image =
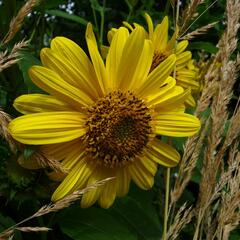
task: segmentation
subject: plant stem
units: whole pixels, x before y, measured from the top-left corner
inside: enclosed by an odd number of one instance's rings
[[[200,227],[202,218],[202,213],[199,213],[198,216],[197,220],[197,224],[194,234],[193,240],[198,240],[199,232]]]
[[[180,4],[179,0],[177,0],[176,13],[176,24],[175,22],[176,26],[175,27],[177,28],[179,18],[179,14]]]
[[[101,20],[100,31],[100,35],[99,44],[102,45],[103,41],[104,24],[105,18],[105,10],[106,0],[103,0],[103,4],[101,14]]]
[[[166,192],[165,201],[165,205],[164,222],[164,229],[163,240],[166,240],[167,238],[166,234],[167,232],[168,213],[169,209],[168,208],[169,197],[170,185],[170,168],[168,168],[167,171]],[[175,23],[175,32],[177,29],[177,25],[179,17],[179,0],[177,0],[176,14]],[[173,217],[173,215],[175,211],[175,206],[176,208],[175,202],[172,209],[172,214],[170,218],[170,224],[171,224]],[[177,41],[177,36],[176,34],[176,38],[174,46],[174,53],[176,53]],[[176,78],[176,64],[175,64],[173,73],[173,77]],[[170,8],[167,5],[165,11],[167,8],[167,7]],[[170,3],[170,0],[169,1],[166,3]],[[166,224],[165,222],[166,220]]]
[[[128,22],[131,16],[133,11],[133,7],[128,0],[125,1],[128,6],[129,10],[129,11],[126,21]]]
[[[167,2],[165,6],[164,15],[168,15],[169,10],[170,6],[170,0],[167,0]]]
[[[96,28],[96,32],[98,40],[100,39],[99,34],[99,29],[97,19],[96,12],[94,7],[92,3],[91,5],[92,11],[93,12],[94,24]]]
[[[165,194],[165,202],[164,215],[164,219],[163,236],[163,240],[167,240],[167,234],[168,212],[169,197],[170,187],[170,168],[167,168],[166,173],[166,177]]]

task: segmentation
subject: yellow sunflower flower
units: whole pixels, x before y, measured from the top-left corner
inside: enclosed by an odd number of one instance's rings
[[[34,83],[49,94],[31,94],[20,96],[15,100],[14,105],[17,110],[25,114],[13,120],[8,127],[14,139],[25,144],[40,145],[42,152],[60,161],[64,169],[68,169],[69,174],[60,176],[54,172],[50,176],[57,180],[64,179],[53,194],[52,200],[57,201],[76,190],[84,188],[96,181],[110,177],[116,177],[103,186],[84,194],[81,201],[81,207],[89,207],[97,201],[103,209],[110,207],[117,196],[125,196],[128,192],[131,179],[142,189],[148,189],[152,187],[158,164],[168,167],[173,167],[179,162],[180,156],[176,150],[155,136],[162,135],[177,137],[191,136],[199,131],[200,121],[194,116],[184,113],[184,102],[190,91],[184,91],[182,87],[176,85],[175,79],[169,76],[173,69],[177,58],[173,53],[149,73],[154,53],[154,49],[151,41],[146,39],[144,29],[140,27],[135,29],[130,33],[124,26],[118,29],[113,38],[106,59],[106,64],[101,58],[91,24],[87,25],[86,38],[90,59],[78,45],[65,37],[56,37],[51,42],[51,48],[44,48],[41,52],[41,61],[44,66],[33,66],[29,71],[29,75]],[[36,169],[36,164],[32,164]]]
[[[146,32],[146,38],[151,40],[153,45],[154,51],[154,55],[152,64],[150,69],[150,73],[154,69],[164,60],[172,54],[176,54],[176,61],[175,78],[177,82],[177,85],[181,86],[185,89],[189,88],[194,92],[199,91],[199,84],[197,80],[197,76],[196,71],[197,67],[195,65],[193,70],[188,67],[191,63],[193,66],[192,59],[192,55],[190,51],[185,51],[188,45],[188,41],[186,40],[180,42],[175,46],[177,30],[169,41],[168,36],[169,26],[168,17],[166,16],[160,24],[157,24],[155,29],[151,17],[145,12],[145,18],[147,22],[148,28],[148,32]],[[185,102],[192,107],[196,105],[194,98],[190,94],[189,97]],[[108,33],[108,40],[110,43],[113,36],[117,29],[113,27]],[[132,31],[135,27],[139,27],[139,24],[135,23],[133,28],[128,22],[123,22],[124,25]],[[103,47],[103,51],[106,53],[107,49],[106,47]]]

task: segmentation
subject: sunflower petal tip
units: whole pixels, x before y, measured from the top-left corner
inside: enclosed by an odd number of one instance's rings
[[[88,21],[87,25],[85,37],[88,38],[90,37],[93,32],[92,24],[89,22]]]
[[[41,48],[40,55],[41,60],[43,56],[46,55],[47,51],[47,48],[43,48],[42,50]]]
[[[189,43],[189,41],[187,40],[183,40],[184,43],[187,47]]]
[[[201,122],[197,117],[198,130],[198,132],[201,128]]]
[[[144,12],[144,17],[147,18],[151,18],[149,14],[146,12]]]
[[[63,195],[59,190],[59,186],[54,192],[51,197],[51,200],[52,202],[56,202],[63,198],[65,195]]]
[[[12,135],[13,131],[12,130],[13,121],[12,121],[8,124],[7,128],[11,135]]]
[[[32,75],[38,70],[40,66],[36,65],[31,66],[28,70],[28,74],[30,77],[30,79]]]
[[[164,23],[165,21],[168,22],[168,16],[165,16],[163,19]]]
[[[195,128],[195,131],[192,131],[191,137],[192,136],[196,135],[200,130],[201,128],[201,122],[197,117],[193,116],[193,123],[192,123]]]
[[[175,63],[177,59],[176,54],[172,54],[167,58],[170,60]]]
[[[28,70],[28,74],[30,77],[31,79],[31,76],[34,70],[34,66],[31,66]]]
[[[89,203],[88,205],[86,201],[81,201],[80,204],[81,208],[85,209],[86,208],[90,207]]]
[[[16,110],[18,107],[18,98],[16,98],[13,103],[13,106]],[[10,121],[9,126],[11,123]]]
[[[102,208],[107,209],[111,207],[112,205],[112,201],[110,204],[110,201],[106,202],[102,202],[98,201],[98,202],[101,207]]]
[[[51,198],[52,203],[53,202],[56,202],[58,200],[55,195],[54,193]]]
[[[87,28],[90,29],[88,28],[92,28],[92,23],[90,22],[87,23]]]

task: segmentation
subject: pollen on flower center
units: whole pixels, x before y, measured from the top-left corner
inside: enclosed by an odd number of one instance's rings
[[[151,67],[150,69],[150,73],[151,72],[163,61],[169,56],[167,55],[162,52],[155,51],[154,54]]]
[[[125,164],[133,160],[135,156],[141,153],[143,148],[147,145],[150,136],[152,132],[151,123],[151,116],[150,111],[143,100],[139,99],[130,92],[124,93],[120,91],[110,93],[104,97],[99,99],[95,104],[88,109],[89,116],[86,122],[87,132],[85,136],[86,152],[91,155],[91,158],[108,167],[112,167]]]

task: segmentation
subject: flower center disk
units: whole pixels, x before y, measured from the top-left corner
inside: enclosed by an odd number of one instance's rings
[[[164,52],[159,52],[155,51],[153,58],[152,63],[150,70],[151,73],[161,62],[162,62],[167,58],[167,54],[163,53]]]
[[[140,154],[148,142],[152,132],[151,123],[151,114],[149,109],[144,102],[144,101],[134,96],[134,94],[130,92],[115,91],[108,94],[104,97],[99,99],[95,104],[88,109],[89,116],[86,122],[87,132],[85,136],[86,148],[86,152],[91,155],[91,158],[104,165],[107,167],[114,167],[123,165],[134,160],[135,156]]]

